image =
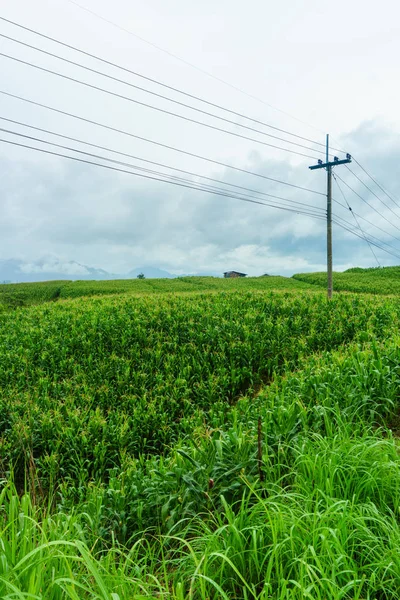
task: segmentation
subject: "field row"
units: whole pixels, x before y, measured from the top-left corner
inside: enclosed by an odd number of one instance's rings
[[[111,471],[106,485],[82,484],[78,489],[66,479],[57,490],[58,506],[49,514],[34,504],[35,490],[19,499],[12,485],[3,489],[0,499],[4,521],[0,528],[2,551],[0,595],[8,600],[30,596],[43,600],[118,600],[129,599],[202,600],[355,600],[374,599],[397,600],[400,580],[400,527],[398,517],[400,506],[400,458],[397,434],[400,381],[400,340],[393,327],[391,339],[353,344],[332,352],[326,351],[305,359],[299,369],[276,379],[256,397],[244,397],[224,415],[212,408],[213,428],[198,427],[191,436],[171,449],[168,457],[126,458],[122,466]],[[261,426],[261,462],[258,453],[259,422]]]
[[[356,340],[382,339],[399,324],[399,303],[388,303],[383,300],[373,304],[358,297],[338,297],[331,303],[327,303],[323,294],[233,292],[211,294],[134,297],[129,295],[75,300],[0,314],[0,458],[3,474],[13,463],[18,481],[24,481],[33,457],[46,485],[52,480],[69,478],[76,483],[107,479],[109,470],[121,465],[125,456],[162,453],[204,420],[213,426],[209,411],[223,416],[240,396],[253,393],[261,383],[268,383],[278,374],[294,371],[304,357],[317,352],[333,349]]]
[[[328,302],[317,286],[292,280],[265,278],[242,280],[186,280],[128,282],[127,293],[111,293],[119,282],[58,282],[29,287],[23,303],[38,305],[10,309],[12,302],[0,314],[0,597],[9,600],[28,598],[43,600],[304,600],[398,600],[400,585],[400,458],[398,436],[400,432],[400,300],[392,297],[343,294]],[[55,289],[67,291],[70,284],[81,297],[48,302]],[[34,299],[34,290],[45,295]],[[355,270],[351,277],[365,277]]]
[[[38,304],[63,299],[91,296],[130,293],[137,295],[143,295],[163,293],[200,292],[220,291],[257,290],[263,291],[270,290],[279,290],[308,289],[310,286],[302,282],[283,277],[275,276],[269,277],[225,279],[210,277],[186,277],[171,279],[135,279],[100,281],[54,281],[34,283],[8,284],[0,284],[0,309],[14,308]]]
[[[333,272],[333,286],[335,291],[347,291],[359,293],[367,293],[383,295],[400,294],[400,267],[384,267],[380,268],[353,268],[341,273]],[[293,276],[297,281],[316,286],[326,288],[327,284],[327,276],[325,272],[319,273],[310,273],[298,274]]]

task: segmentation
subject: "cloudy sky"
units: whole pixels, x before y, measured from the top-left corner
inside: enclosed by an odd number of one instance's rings
[[[337,0],[334,5],[318,0],[250,0],[246,3],[229,1],[139,0],[17,0],[1,3],[0,16],[79,48],[135,72],[254,119],[250,121],[84,55],[0,20],[0,33],[122,80],[107,78],[1,37],[0,63],[1,77],[0,90],[81,117],[76,119],[0,93],[0,131],[1,179],[0,259],[19,258],[31,262],[45,257],[72,260],[116,273],[153,265],[176,273],[219,272],[233,268],[253,275],[265,272],[285,274],[325,269],[325,226],[324,219],[243,201],[244,198],[324,215],[325,172],[307,169],[324,155],[325,132],[330,132],[332,146],[349,152],[390,193],[388,197],[354,161],[350,172],[344,167],[336,167],[344,197],[335,182],[334,197],[345,206],[334,203],[334,218],[351,229],[358,228],[345,202],[360,216],[358,222],[372,239],[400,257],[400,184],[397,172],[400,156],[399,70],[400,40],[400,4],[394,0],[376,2],[361,0]],[[341,270],[355,265],[374,266],[378,264],[366,242],[335,224],[334,231],[334,268]],[[231,198],[139,177],[137,169],[105,161],[105,157],[157,171],[163,176],[140,172],[157,178],[183,177],[188,185],[214,185],[242,198]],[[123,173],[10,145],[4,139],[131,171]],[[13,135],[17,132],[101,156],[97,159]],[[123,98],[38,70],[9,56],[107,90]],[[229,120],[223,121],[132,87],[138,86]],[[228,131],[222,132],[138,104],[139,101]],[[400,259],[374,248],[380,265],[398,264]],[[28,128],[26,124],[80,140],[74,142]],[[131,156],[126,157],[84,145],[83,141]],[[302,156],[265,145],[271,144],[307,155]],[[222,184],[200,179],[199,175],[216,179]],[[166,167],[189,171],[195,175],[182,174]],[[269,178],[311,190],[297,189]],[[167,167],[153,166],[145,160],[161,163]]]

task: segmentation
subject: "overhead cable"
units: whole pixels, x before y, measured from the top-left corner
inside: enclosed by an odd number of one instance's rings
[[[377,257],[374,251],[370,242],[367,238],[365,232],[363,231],[357,218],[348,202],[346,197],[342,189],[337,180],[335,173],[333,173],[333,176],[336,184],[352,215],[356,223],[356,224],[368,245],[379,267],[381,266]]]
[[[364,187],[377,199],[395,216],[400,219],[400,215],[393,211],[392,208],[385,203],[363,180],[346,165],[345,165],[347,169]]]
[[[364,240],[365,239],[363,235],[354,230],[349,227],[347,227],[334,219],[333,222],[340,227],[345,230],[359,238]],[[371,245],[372,245],[389,254],[393,256],[398,259],[400,259],[400,255],[398,252],[397,254],[390,251],[385,248],[377,243],[370,240]]]
[[[400,206],[399,202],[392,197],[385,189],[368,171],[352,156],[353,160],[364,172],[381,190],[399,209],[400,207]]]
[[[1,138],[0,142],[27,149],[33,150],[45,154],[65,158],[73,161],[100,167],[109,170],[137,176],[143,178],[172,184],[180,187],[202,191],[215,195],[236,199],[243,201],[279,209],[298,214],[314,217],[325,220],[324,216],[297,208],[291,208],[284,206],[265,202],[259,199],[252,199],[245,197],[225,193],[225,191],[221,192],[202,189],[195,185],[191,185],[147,175],[129,170],[107,165],[92,161],[43,149]]]
[[[99,155],[77,149],[69,146],[65,146],[51,141],[23,134],[19,132],[8,130],[4,128],[0,128],[1,132],[31,140],[37,142],[56,147],[61,149],[70,151],[96,159],[101,160],[136,170],[149,173],[168,177],[168,179],[179,181],[192,185],[201,186],[209,190],[220,191],[233,194],[233,192],[229,190],[224,190],[221,188],[207,184],[200,183],[180,177],[142,167],[138,165],[117,160],[112,159],[103,155]],[[266,196],[296,205],[301,205],[313,210],[315,212],[319,211],[324,212],[323,209],[306,204],[297,202],[297,201],[284,198],[266,193],[262,194]],[[245,194],[241,195],[245,197],[255,198],[256,197]]]
[[[290,114],[285,111],[274,106],[268,103],[264,100],[256,96],[251,94],[213,74],[201,68],[171,52],[153,43],[124,27],[102,16],[94,11],[83,6],[74,0],[66,0],[70,3],[101,20],[138,39],[147,44],[168,55],[215,80],[246,96],[295,120],[317,131],[321,131],[315,127]]]
[[[267,193],[259,190],[242,186],[222,180],[182,169],[134,155],[116,150],[107,146],[103,146],[77,138],[69,136],[22,122],[0,116],[1,120],[64,139],[105,151],[110,153],[129,158],[174,171],[223,185],[264,196],[271,197],[281,200],[286,200],[285,198]],[[49,144],[65,149],[77,151],[79,150],[64,146],[45,140],[25,135],[12,131],[6,129],[0,128],[0,130],[4,132]],[[317,210],[323,210],[312,205],[299,202],[295,203]],[[125,165],[128,163],[120,163]]]
[[[32,105],[37,106],[68,117],[100,127],[109,131],[112,131],[148,143],[204,161],[240,172],[285,185],[297,189],[298,189],[326,197],[324,193],[270,177],[265,175],[244,169],[191,152],[134,134],[130,132],[95,121],[42,103],[28,99],[18,95],[0,89],[0,93],[8,97],[13,98]]]
[[[354,214],[360,219],[379,230],[383,233],[396,240],[400,242],[400,238],[395,236],[391,233],[372,222],[353,210],[352,209],[353,214]],[[348,211],[348,207],[337,199],[333,198],[333,201]]]
[[[155,106],[112,91],[78,79],[41,66],[5,53],[0,52],[0,56],[30,67],[35,69],[61,78],[86,87],[136,104],[186,121],[220,132],[239,138],[253,142],[264,146],[269,147],[293,154],[306,158],[317,159],[317,157],[312,155],[306,154],[293,150],[272,144],[234,132],[222,128],[164,109]]]
[[[0,36],[13,42],[34,50],[51,57],[85,70],[146,93],[186,108],[244,129],[255,132],[261,135],[285,142],[294,146],[317,152],[318,149],[283,138],[237,122],[232,120],[177,100],[173,98],[161,94],[98,70],[61,56],[2,33],[0,33]],[[94,55],[81,51],[81,50],[58,41],[48,36],[42,36],[58,43],[101,61],[114,66],[121,68],[113,63],[110,63]],[[257,121],[230,110],[195,97],[196,99],[218,107],[219,109],[236,114],[242,118],[257,122]],[[305,138],[309,142],[323,146],[324,144]],[[303,139],[302,137],[285,131],[284,133]],[[275,129],[279,129],[261,122],[262,125]],[[139,76],[154,82],[155,80],[139,75]],[[8,21],[0,16],[0,20],[4,20]],[[34,32],[40,35],[40,33]],[[173,88],[176,91],[180,91]]]
[[[344,180],[338,175],[335,176],[349,189],[356,195],[373,210],[382,218],[386,221],[393,227],[400,231],[400,228],[394,224],[388,219],[371,204],[366,200]]]

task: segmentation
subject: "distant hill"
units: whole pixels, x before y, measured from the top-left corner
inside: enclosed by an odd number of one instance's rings
[[[98,269],[81,264],[74,261],[62,261],[52,258],[29,262],[17,259],[0,260],[0,282],[30,282],[73,279],[96,280],[113,279],[115,276],[102,269]]]
[[[54,257],[48,257],[35,261],[27,261],[16,259],[0,260],[0,283],[22,283],[46,281],[59,280],[101,280],[124,279],[134,279],[142,272],[146,278],[152,279],[154,278],[171,279],[179,276],[155,267],[144,267],[132,269],[128,274],[118,274],[107,272],[106,270],[92,267],[73,261],[63,261]]]
[[[56,257],[50,256],[34,261],[30,261],[15,259],[0,260],[0,283],[25,283],[58,280],[102,280],[125,279],[135,279],[139,274],[143,273],[146,279],[173,279],[178,277],[201,276],[206,276],[221,277],[222,273],[210,271],[187,274],[175,274],[153,266],[144,266],[130,270],[128,273],[122,274],[110,273],[103,269],[91,267],[74,261],[65,261],[61,260]]]

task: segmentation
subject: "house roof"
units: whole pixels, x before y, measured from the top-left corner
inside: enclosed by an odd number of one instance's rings
[[[247,276],[247,274],[241,273],[233,270],[231,271],[224,272],[224,275],[228,274],[232,274],[234,273],[238,275]]]

